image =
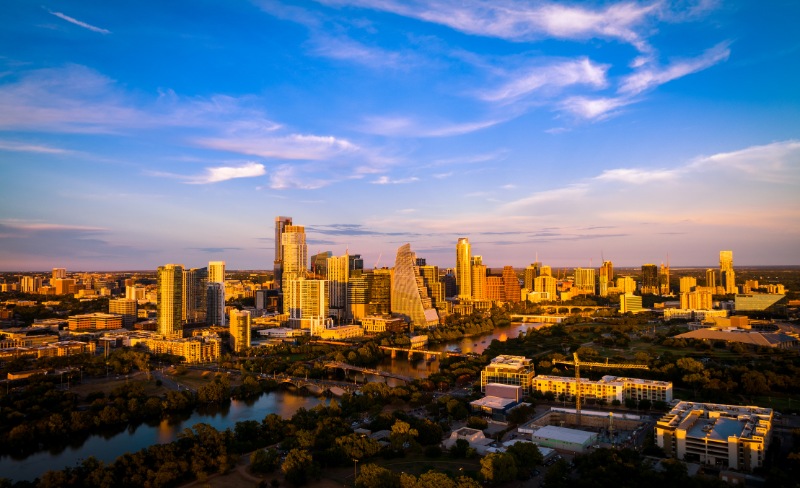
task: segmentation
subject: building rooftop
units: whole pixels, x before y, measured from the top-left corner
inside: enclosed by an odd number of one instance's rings
[[[555,426],[544,426],[535,431],[532,435],[534,441],[538,438],[544,438],[582,445],[596,438],[597,434],[591,432]]]
[[[495,410],[500,410],[504,409],[509,406],[518,403],[513,399],[504,398],[493,396],[487,396],[469,403],[471,405],[481,407],[486,407],[491,408]]]
[[[499,355],[491,360],[490,365],[486,368],[502,369],[517,370],[529,368],[532,368],[531,360],[523,356]]]
[[[720,441],[727,441],[728,437],[733,436],[744,438],[760,435],[770,429],[773,413],[773,409],[754,406],[743,406],[705,403],[697,403],[681,401],[659,420],[658,424],[662,426],[682,429],[686,430],[688,436]]]

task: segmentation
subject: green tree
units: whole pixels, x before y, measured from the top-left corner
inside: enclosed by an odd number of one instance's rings
[[[536,466],[541,464],[543,459],[541,453],[536,445],[531,442],[518,442],[508,447],[506,452],[514,457],[517,468],[517,477],[520,479],[526,479],[530,478]]]
[[[495,485],[507,482],[516,479],[517,475],[517,468],[515,459],[511,454],[505,453],[491,453],[480,460],[481,468],[480,473],[483,480],[489,484]]]
[[[251,454],[250,459],[251,470],[256,473],[270,473],[277,469],[280,464],[280,455],[278,451],[272,448],[268,449],[258,449]]]
[[[346,436],[336,438],[335,443],[348,458],[362,460],[362,459],[372,457],[380,451],[380,443],[369,437],[353,433]]]
[[[401,488],[400,477],[388,469],[372,464],[364,464],[361,468],[355,481],[355,488]]]
[[[401,420],[397,420],[391,428],[390,441],[393,448],[398,451],[405,449],[414,443],[416,438],[419,434],[417,430],[411,427],[410,424]]]
[[[292,449],[287,455],[285,460],[281,466],[281,470],[285,477],[286,481],[295,486],[301,486],[308,482],[309,478],[316,475],[317,469],[313,462],[312,456],[308,451],[297,449]]]

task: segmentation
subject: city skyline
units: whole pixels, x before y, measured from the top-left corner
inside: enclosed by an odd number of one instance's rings
[[[225,260],[227,269],[272,269],[275,259],[275,217],[285,215],[304,228],[308,253],[361,254],[367,267],[391,265],[397,248],[406,242],[431,265],[453,268],[457,238],[465,237],[488,268],[525,267],[536,260],[554,267],[598,267],[606,259],[623,268],[670,261],[671,265],[717,268],[719,249],[732,249],[738,266],[800,265],[800,203],[796,195],[800,177],[800,41],[791,27],[800,7],[792,2],[757,5],[725,5],[715,2],[648,2],[560,3],[339,0],[297,3],[266,0],[225,4],[116,5],[9,2],[0,50],[0,271],[155,269],[165,263],[198,264]]]

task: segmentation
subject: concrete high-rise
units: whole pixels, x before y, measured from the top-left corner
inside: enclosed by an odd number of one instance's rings
[[[225,303],[224,286],[222,283],[210,282],[207,285],[206,297],[207,305],[207,313],[206,322],[210,325],[225,326]]]
[[[658,267],[654,264],[644,264],[641,268],[642,272],[641,287],[641,294],[657,294],[659,291],[659,286]]]
[[[534,281],[534,291],[543,294],[547,293],[545,300],[554,301],[557,299],[556,288],[557,290],[557,280],[551,276],[547,275],[537,277]]]
[[[575,268],[575,275],[574,288],[576,289],[576,293],[586,295],[595,295],[595,268]]]
[[[706,280],[705,285],[707,288],[711,288],[716,289],[717,284],[716,277],[716,271],[712,268],[710,268],[706,270]]]
[[[157,314],[158,332],[167,339],[182,338],[183,293],[183,265],[177,264],[168,264],[157,268]]]
[[[487,300],[487,267],[482,262],[482,255],[472,256],[471,277],[472,299],[477,300]]]
[[[275,254],[273,271],[274,269],[274,280],[278,288],[282,287],[283,265],[283,252],[282,235],[286,227],[292,225],[292,217],[277,216],[275,219]]]
[[[250,347],[251,343],[251,315],[249,311],[230,310],[230,331],[231,347],[234,352],[238,353]]]
[[[411,250],[410,244],[404,244],[397,251],[391,291],[392,298],[391,308],[392,312],[400,315],[411,324],[411,327],[427,327],[439,325],[439,317],[432,305],[431,299],[427,294],[427,289],[416,265],[416,257]]]
[[[457,295],[459,299],[466,300],[471,299],[473,295],[472,284],[472,260],[471,247],[468,238],[459,238],[456,247],[456,277]]]
[[[225,261],[211,261],[208,265],[208,282],[220,283],[225,284]]]
[[[534,291],[534,280],[540,276],[541,266],[541,262],[537,261],[526,267],[524,274],[524,288],[530,291]]]
[[[735,282],[735,273],[733,267],[733,252],[729,250],[720,251],[720,272],[721,286],[723,287],[726,294],[734,294],[738,292]]]
[[[671,294],[670,279],[670,269],[669,264],[665,265],[662,263],[659,270],[659,291],[660,295],[666,296]]]
[[[307,251],[306,238],[303,226],[287,225],[284,229],[281,239],[283,251],[282,265],[283,265],[282,287],[284,291],[284,313],[288,313],[289,309],[286,303],[291,301],[291,297],[286,296],[291,292],[288,286],[288,282],[301,278],[305,278],[307,274],[307,264],[308,260]]]
[[[51,279],[53,280],[60,279],[65,279],[66,277],[66,269],[64,268],[53,268],[52,271]]]
[[[369,288],[369,301],[367,311],[367,315],[386,315],[391,313],[392,307],[391,301],[392,299],[392,271],[383,267],[382,269],[374,269],[372,272],[372,277]]]
[[[303,329],[309,329],[311,335],[318,335],[320,330],[324,329],[328,321],[329,311],[328,302],[329,284],[328,280],[314,280],[301,277],[290,281],[286,281],[286,294],[290,325],[294,328]]]
[[[519,280],[515,271],[512,266],[504,266],[502,274],[503,287],[504,291],[504,299],[506,302],[515,303],[521,301],[521,290]]]
[[[338,257],[328,257],[326,260],[326,275],[329,282],[329,309],[330,313],[339,324],[347,322],[349,318],[348,295],[348,286],[350,271],[350,257],[346,254]]]
[[[194,323],[205,322],[207,318],[207,299],[208,267],[184,270],[183,291],[183,321],[186,323]]]
[[[431,298],[432,302],[434,308],[439,308],[445,304],[445,290],[444,283],[441,282],[439,278],[439,270],[438,266],[430,265],[419,266],[419,271],[423,279],[425,285]]]
[[[611,261],[603,261],[603,262],[599,270],[599,295],[603,297],[608,296],[608,289],[613,286],[614,279],[613,270],[613,265]]]

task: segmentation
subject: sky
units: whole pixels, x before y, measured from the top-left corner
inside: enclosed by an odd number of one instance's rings
[[[131,1],[7,0],[0,29],[0,271],[153,269],[169,262],[197,268],[212,260],[226,260],[228,269],[271,269],[274,256],[274,217],[283,214],[306,228],[308,251],[361,254],[367,267],[393,265],[396,249],[406,242],[430,264],[454,267],[456,239],[466,236],[487,267],[525,266],[537,259],[553,267],[598,266],[603,258],[621,267],[668,261],[673,266],[717,266],[720,249],[732,249],[735,265],[800,265],[800,37],[796,29],[800,6],[795,0],[753,2],[700,0],[577,2],[485,0]]]

